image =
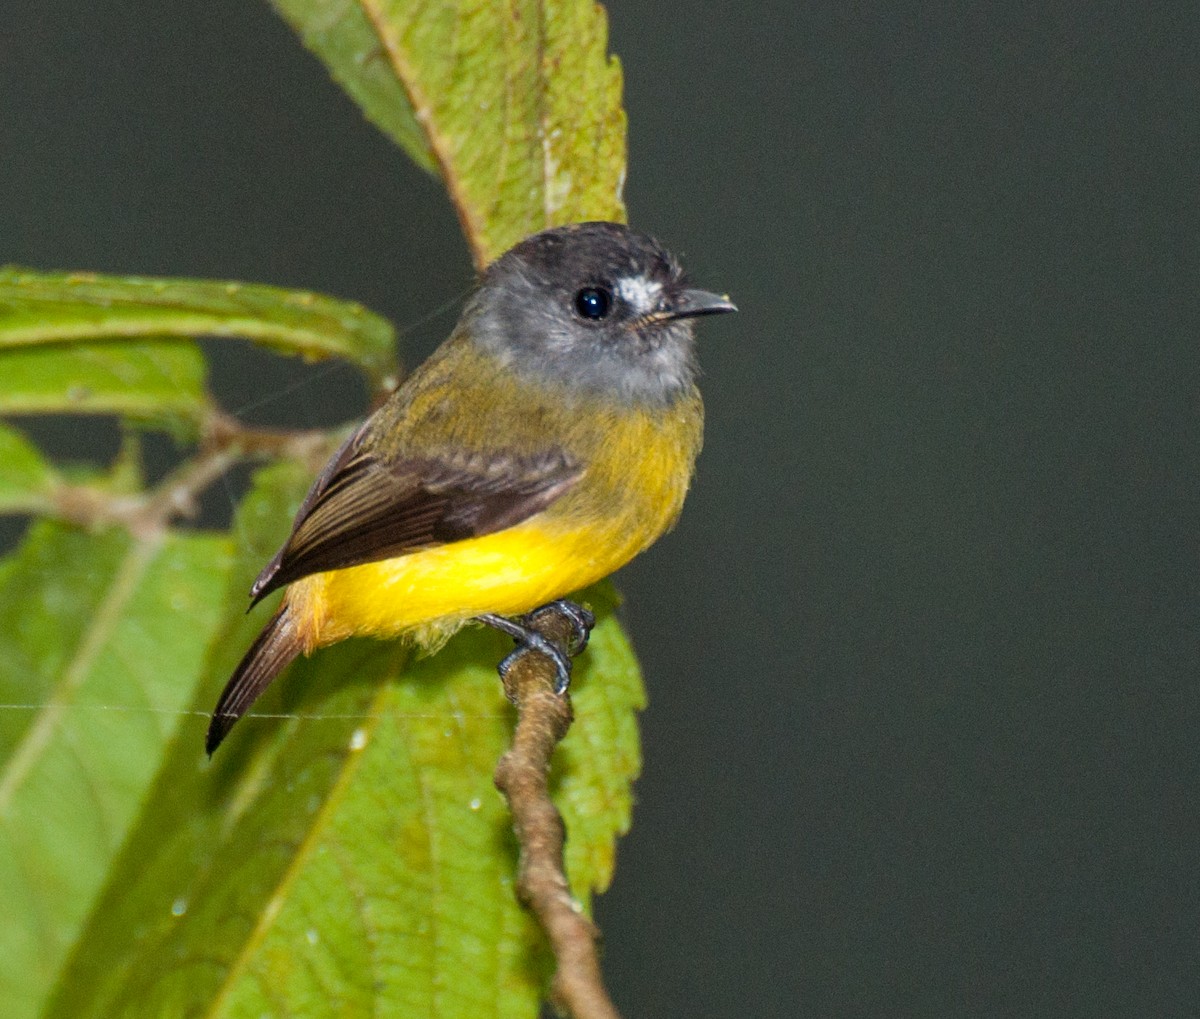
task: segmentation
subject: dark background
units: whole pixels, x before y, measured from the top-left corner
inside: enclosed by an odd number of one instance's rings
[[[620,4],[611,6],[611,44],[625,65],[631,151],[627,196],[632,221],[681,253],[698,281],[734,295],[741,315],[702,324],[709,441],[679,529],[620,577],[651,694],[634,831],[622,842],[616,886],[598,903],[613,993],[628,1016],[955,1015],[1186,1015],[1200,1008],[1197,789],[1197,455],[1199,44],[1194,10],[1185,5],[911,6],[883,15],[865,5]],[[0,260],[40,267],[246,278],[352,296],[406,327],[405,358],[415,364],[449,331],[472,273],[444,192],[368,126],[266,6],[246,0],[180,5],[144,0],[84,8],[60,1],[6,11],[0,34]],[[349,371],[313,371],[229,344],[214,345],[225,403],[260,421],[331,422],[359,415],[363,399]],[[94,429],[41,433],[58,450],[111,452],[114,436]]]

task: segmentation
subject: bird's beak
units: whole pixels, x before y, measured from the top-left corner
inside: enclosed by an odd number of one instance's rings
[[[737,311],[736,307],[727,295],[720,295],[702,290],[689,288],[679,292],[677,296],[661,314],[662,319],[672,319],[710,315]]]

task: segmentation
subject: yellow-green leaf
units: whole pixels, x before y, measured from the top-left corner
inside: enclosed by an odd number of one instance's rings
[[[47,1016],[106,1017],[157,1015],[255,1016],[430,1015],[467,1018],[535,1016],[549,966],[538,930],[515,896],[516,850],[506,807],[491,782],[495,764],[511,738],[513,719],[494,668],[511,643],[489,630],[464,632],[436,656],[412,664],[402,645],[369,641],[348,641],[294,666],[236,728],[210,765],[202,758],[203,720],[186,723],[67,968],[62,972]],[[601,621],[574,681],[576,722],[561,751],[569,763],[558,797],[572,838],[571,873],[581,894],[608,881],[614,838],[628,823],[631,783],[639,763],[632,713],[643,702],[639,674],[613,614],[613,596],[599,589],[592,599]],[[239,532],[254,536],[299,496],[302,473],[284,465],[262,473],[241,512]],[[207,689],[192,705],[205,711],[268,610],[245,618],[235,589],[226,625],[214,644]],[[236,571],[244,587],[252,575],[248,558]]]
[[[24,513],[41,511],[47,508],[51,494],[58,481],[58,476],[36,448],[17,430],[0,423],[0,513]]]
[[[320,5],[309,0],[272,0],[273,5],[297,32],[305,46],[319,56],[333,77],[358,104],[369,119],[404,150],[422,169],[437,173],[437,163],[427,138],[417,120],[404,88],[383,52],[376,32],[362,5],[352,2]]]
[[[179,722],[178,711],[191,700],[221,603],[229,557],[225,539],[201,535],[163,535],[138,542],[119,530],[93,534],[45,521],[35,525],[2,574],[0,596],[0,748],[0,898],[5,904],[5,921],[0,926],[0,998],[6,1018],[37,1015],[96,901]]]
[[[507,812],[491,781],[494,766],[511,739],[513,719],[494,671],[510,642],[488,630],[465,631],[436,656],[412,664],[401,645],[351,640],[295,664],[239,724],[211,764],[202,754],[204,714],[271,607],[244,617],[245,590],[282,535],[309,478],[293,465],[278,465],[258,474],[234,528],[240,547],[199,688],[172,742],[155,758],[161,765],[67,959],[54,963],[44,1017],[352,1015],[534,1017],[550,966],[541,934],[515,898],[516,849]],[[625,125],[617,61],[608,57],[604,11],[589,1],[426,4],[385,0],[275,0],[277,6],[373,119],[418,161],[443,175],[479,267],[534,230],[568,221],[624,218]],[[392,369],[378,342],[292,318],[296,306],[271,304],[283,292],[234,285],[38,276],[19,285],[0,273],[0,348],[7,344],[194,334],[243,335],[311,356],[348,356],[379,380]],[[605,587],[591,593],[600,622],[572,686],[577,719],[554,761],[554,791],[568,828],[567,861],[574,891],[585,901],[611,877],[615,837],[629,825],[630,784],[639,766],[635,714],[644,699],[637,667],[615,617],[613,595]],[[45,314],[28,295],[41,286],[58,310]],[[263,295],[267,310],[240,307],[249,291]],[[182,287],[163,307],[153,295]],[[0,566],[0,583],[12,582],[12,569]]]
[[[284,353],[314,359],[341,357],[360,367],[374,383],[382,386],[395,371],[395,334],[389,322],[355,304],[307,292],[290,291],[264,285],[216,281],[107,276],[88,273],[38,273],[8,267],[0,270],[0,350],[21,345],[103,340],[210,336],[246,338]]]
[[[556,779],[554,798],[564,818],[568,837],[565,849],[567,870],[573,892],[587,905],[593,892],[607,889],[614,873],[616,838],[629,830],[633,801],[631,786],[642,770],[636,714],[646,703],[640,668],[616,613],[619,599],[609,582],[590,588],[585,598],[601,622],[589,641],[585,666],[581,659],[580,677],[591,681],[572,683],[572,701],[577,719],[552,760],[552,772]]]
[[[39,345],[0,350],[0,413],[22,414],[67,413],[106,413],[167,426],[182,432],[195,432],[211,409],[206,387],[206,363],[200,350],[192,343],[183,340],[167,342],[95,343]]]
[[[480,268],[525,236],[552,225],[591,219],[624,220],[623,190],[626,150],[621,71],[616,58],[607,54],[607,19],[602,8],[590,0],[518,0],[502,4],[476,0],[430,4],[399,0],[272,0],[336,78],[422,166],[434,162],[455,205],[476,263]],[[424,130],[424,145],[414,142],[411,129],[414,122]]]

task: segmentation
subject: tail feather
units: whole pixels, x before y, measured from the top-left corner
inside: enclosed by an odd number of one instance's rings
[[[224,739],[236,721],[253,703],[282,669],[302,652],[302,645],[284,603],[266,625],[244,656],[225,687],[214,710],[206,738],[206,750],[210,757]]]

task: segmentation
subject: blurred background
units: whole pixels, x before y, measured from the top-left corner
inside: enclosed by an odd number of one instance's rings
[[[613,996],[627,1016],[956,1015],[1193,1015],[1200,1006],[1198,858],[1198,453],[1200,31],[1184,4],[869,7],[831,3],[732,5],[610,3],[611,46],[624,63],[631,153],[626,196],[632,222],[679,252],[699,283],[732,294],[742,313],[701,324],[709,432],[697,482],[678,530],[619,577],[650,692],[634,831],[621,843],[616,884],[597,904]],[[56,0],[6,11],[0,35],[0,260],[39,268],[244,278],[356,298],[401,326],[405,361],[415,365],[449,332],[473,275],[444,191],[371,128],[265,4],[242,0],[180,5],[135,0],[89,8]],[[211,346],[225,405],[260,423],[326,424],[361,416],[364,396],[349,370],[280,361],[239,344]],[[58,454],[112,456],[117,436],[91,425],[37,431]],[[206,508],[215,523],[229,516],[220,490]]]

